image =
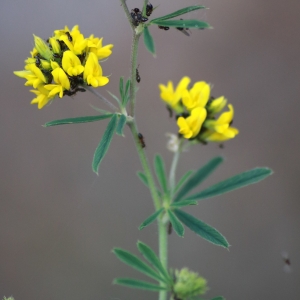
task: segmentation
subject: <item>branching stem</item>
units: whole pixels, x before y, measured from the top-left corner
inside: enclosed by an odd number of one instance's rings
[[[115,112],[117,112],[119,109],[113,104],[103,96],[94,89],[91,87],[86,85],[82,86],[87,90],[91,92],[91,93],[95,95],[99,98],[108,106]]]

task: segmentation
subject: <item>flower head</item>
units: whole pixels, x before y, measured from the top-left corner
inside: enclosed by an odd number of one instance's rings
[[[39,37],[34,35],[34,48],[30,53],[30,57],[25,60],[25,66],[23,71],[15,71],[14,74],[27,80],[25,86],[31,86],[36,90],[31,90],[37,97],[32,100],[31,104],[37,104],[39,109],[43,107],[50,101],[54,99],[57,95],[61,98],[65,95],[73,95],[79,91],[85,91],[83,86],[88,85],[97,87],[106,85],[110,80],[102,74],[102,68],[98,60],[111,56],[113,45],[102,45],[103,38],[94,37],[94,34],[87,38],[81,33],[78,24],[70,30],[66,25],[63,29],[55,30],[52,36],[45,41]]]
[[[201,295],[202,295],[206,292],[208,288],[206,279],[200,276],[196,273],[191,271],[186,268],[184,268],[179,271],[180,270],[175,270],[175,279],[176,277],[175,283],[173,289],[173,293],[176,295],[177,299],[181,299],[184,300]]]
[[[239,133],[238,129],[231,127],[234,115],[234,110],[232,105],[228,104],[229,111],[221,113],[223,110],[227,103],[227,99],[223,96],[215,98],[210,95],[211,89],[210,85],[203,81],[199,81],[194,84],[192,88],[188,89],[188,85],[190,81],[189,77],[184,77],[178,85],[174,92],[172,81],[169,81],[167,86],[160,84],[159,87],[161,91],[160,95],[163,101],[167,102],[169,110],[174,110],[176,114],[177,124],[179,128],[178,132],[180,136],[186,139],[191,140],[195,143],[199,142],[204,143],[209,141],[214,142],[222,142],[233,138]],[[222,114],[217,119],[216,115],[220,113]]]

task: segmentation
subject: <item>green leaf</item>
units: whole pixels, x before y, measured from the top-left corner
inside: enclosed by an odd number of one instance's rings
[[[157,18],[154,19],[149,22],[153,23],[151,22],[159,20],[164,20],[176,17],[190,12],[193,11],[201,9],[205,9],[206,8],[205,6],[195,5],[196,6],[191,6],[183,8],[167,15]]]
[[[120,107],[122,107],[121,102],[118,97],[113,94],[109,91],[107,91],[110,95],[111,97],[115,99]]]
[[[90,104],[90,108],[91,107],[95,110],[102,113],[103,114],[109,114],[113,115],[111,113],[105,110],[99,108]]]
[[[107,151],[109,147],[117,125],[117,116],[118,115],[114,114],[109,123],[100,142],[95,151],[92,166],[93,170],[97,175],[99,166]]]
[[[120,115],[119,121],[116,129],[116,133],[119,135],[124,136],[123,132],[124,128],[124,127],[126,124],[127,119],[125,115],[121,114],[123,115]]]
[[[148,260],[148,262],[152,264],[168,281],[170,279],[169,275],[167,271],[163,266],[160,260],[153,250],[147,245],[143,243],[140,241],[138,241],[137,246],[142,255]]]
[[[195,172],[188,180],[185,184],[180,190],[176,196],[174,200],[174,202],[176,202],[180,200],[193,189],[204,181],[223,161],[223,157],[216,157],[211,160],[205,165]]]
[[[146,48],[151,54],[155,55],[155,46],[154,41],[152,35],[151,35],[149,30],[148,27],[145,27],[144,30],[144,43]]]
[[[69,118],[51,121],[46,123],[44,126],[45,127],[55,126],[57,125],[72,124],[83,123],[99,121],[105,119],[110,118],[114,115],[112,114],[106,114],[102,115],[92,116],[79,117],[73,118]]]
[[[143,183],[143,184],[149,188],[148,180],[146,176],[143,172],[138,171],[137,174],[139,178]]]
[[[176,27],[194,29],[199,29],[212,28],[209,24],[203,21],[201,21],[192,19],[190,20],[162,20],[152,21],[151,24],[155,24],[159,26],[170,27]]]
[[[196,194],[190,196],[185,200],[197,200],[204,199],[223,194],[230,191],[258,182],[262,180],[272,174],[274,172],[268,168],[255,168],[255,169],[241,173],[223,181],[216,184]]]
[[[178,219],[198,235],[210,242],[216,245],[218,245],[226,248],[230,247],[225,237],[214,228],[205,223],[189,214],[181,210],[175,209],[174,212]]]
[[[184,228],[182,224],[171,210],[167,210],[168,215],[173,228],[174,228],[174,229],[178,236],[183,237],[184,235]]]
[[[161,156],[160,155],[156,155],[154,161],[155,172],[158,180],[162,189],[165,194],[168,192],[167,180],[166,175],[164,162]]]
[[[124,98],[124,85],[123,80],[124,82],[124,77],[120,77],[119,86],[119,91],[122,101]]]
[[[190,170],[184,174],[179,181],[176,186],[174,192],[175,195],[181,187],[185,182],[194,172],[193,170]]]
[[[118,278],[113,281],[114,284],[117,284],[129,287],[131,288],[140,289],[152,291],[156,291],[167,290],[167,288],[162,286],[157,285],[143,281],[138,280],[129,278]]]
[[[143,222],[142,223],[139,227],[139,230],[141,230],[151,224],[164,210],[164,208],[162,208],[158,210],[150,216]]]
[[[144,185],[150,189],[147,177],[146,176],[143,172],[138,171],[137,174],[139,178],[143,183]],[[159,197],[161,197],[161,193],[158,189],[157,192],[157,193]]]
[[[123,107],[127,107],[126,106],[130,98],[130,94],[129,91],[131,81],[129,78],[126,83],[124,97],[122,100],[122,103]]]
[[[124,250],[119,248],[114,248],[113,252],[114,252],[117,257],[123,262],[131,267],[148,276],[156,280],[166,282],[166,279],[162,277],[154,270],[140,259],[136,256],[127,251]]]
[[[171,205],[171,207],[178,208],[192,205],[196,205],[198,204],[197,201],[191,200],[182,200],[184,201],[173,202]]]

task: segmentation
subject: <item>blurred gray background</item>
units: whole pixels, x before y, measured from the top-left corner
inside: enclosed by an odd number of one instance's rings
[[[92,94],[78,94],[75,98],[66,97],[39,111],[36,106],[29,105],[33,96],[22,80],[13,75],[13,70],[22,70],[33,44],[33,33],[45,39],[56,29],[79,24],[82,32],[87,36],[92,33],[104,39],[104,44],[114,43],[113,55],[103,64],[104,73],[111,76],[110,84],[100,90],[107,96],[106,89],[117,95],[119,76],[129,76],[129,59],[131,43],[131,32],[119,1],[88,1],[68,0],[40,1],[1,0],[0,19],[1,56],[0,61],[1,121],[0,132],[1,136],[0,269],[0,297],[12,295],[18,300],[96,300],[158,299],[155,293],[136,291],[112,285],[112,278],[126,276],[144,278],[116,259],[111,251],[115,245],[137,253],[135,242],[139,239],[157,249],[157,227],[153,225],[141,232],[137,230],[138,225],[154,210],[148,191],[139,181],[134,172],[141,169],[129,130],[125,130],[126,138],[116,136],[101,166],[99,178],[92,172],[91,164],[94,151],[104,131],[106,121],[96,123],[45,128],[40,125],[54,119],[96,114],[89,104],[105,108]],[[234,106],[236,113],[234,125],[240,129],[240,135],[220,150],[216,144],[195,147],[182,156],[178,169],[179,175],[206,162],[213,157],[220,154],[226,157],[226,162],[205,182],[204,187],[240,172],[258,166],[270,166],[276,174],[259,184],[202,202],[190,212],[218,229],[225,235],[232,246],[228,251],[210,244],[187,230],[184,239],[171,235],[169,240],[171,268],[189,267],[207,278],[210,289],[207,298],[223,294],[229,300],[251,299],[298,300],[300,295],[299,186],[299,82],[300,76],[299,1],[260,0],[244,1],[233,0],[214,1],[151,0],[154,6],[161,4],[152,16],[157,17],[188,5],[205,4],[210,10],[189,13],[188,17],[202,19],[213,25],[213,30],[193,31],[190,38],[175,30],[163,31],[155,27],[150,28],[156,42],[157,58],[153,58],[145,49],[141,40],[138,62],[141,79],[138,95],[137,114],[139,128],[145,137],[147,153],[152,160],[155,153],[160,152],[170,167],[171,155],[166,149],[166,132],[176,132],[176,124],[168,118],[168,114],[159,98],[158,83],[178,82],[182,76],[189,75],[193,81],[204,80],[214,84],[213,96],[225,95]],[[290,254],[293,271],[290,275],[283,271],[282,250]],[[142,1],[128,1],[129,8],[142,7]]]

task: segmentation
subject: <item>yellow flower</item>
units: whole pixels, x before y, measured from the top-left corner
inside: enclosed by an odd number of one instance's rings
[[[94,35],[92,35],[88,38],[88,42],[87,46],[89,47],[89,51],[95,53],[97,56],[98,60],[101,60],[110,56],[112,53],[113,44],[110,44],[103,47],[102,44],[102,42],[103,38],[95,38]]]
[[[234,115],[234,111],[233,107],[230,103],[228,106],[229,107],[229,111],[222,113],[217,120],[209,120],[205,121],[205,126],[209,130],[206,132],[200,137],[204,139],[204,140],[217,142],[222,141],[223,141],[234,138],[239,132],[236,128],[229,126],[232,122]]]
[[[80,60],[73,52],[69,51],[65,51],[63,55],[62,62],[62,66],[65,71],[71,76],[76,76],[80,74],[84,71],[84,67],[81,64]]]
[[[179,133],[183,135],[185,139],[195,138],[193,137],[197,136],[200,131],[202,125],[207,115],[206,109],[202,107],[197,107],[191,111],[191,115],[190,116],[186,118],[182,117],[179,117],[177,121],[177,125],[179,126]]]
[[[191,81],[189,77],[183,77],[179,83],[178,84],[175,90],[174,90],[172,81],[169,81],[167,86],[160,84],[159,87],[161,92],[160,97],[172,108],[176,111],[178,112],[182,112],[182,108],[180,107],[179,102],[182,97],[182,94],[184,90],[186,90],[190,82]]]
[[[192,88],[189,91],[187,90],[184,91],[182,97],[182,101],[185,106],[188,110],[191,110],[197,107],[205,107],[209,99],[210,95],[210,85],[203,81],[199,82],[196,82]]]
[[[65,32],[61,34],[62,30],[61,30],[59,34],[60,34],[59,40],[62,40],[66,44],[69,49],[77,55],[79,55],[83,53],[87,45],[88,41],[88,40],[84,38],[83,34],[80,33],[79,26],[77,25],[73,27],[71,32],[68,31],[70,30],[65,30]]]
[[[58,68],[57,68],[52,71],[52,73],[54,81],[58,84],[49,84],[44,86],[45,88],[46,89],[50,91],[49,93],[49,97],[54,96],[59,93],[59,97],[62,98],[63,96],[63,91],[65,90],[69,90],[70,88],[70,82],[67,76],[63,70],[64,69]]]
[[[86,82],[94,87],[102,86],[106,85],[109,81],[110,80],[106,77],[102,76],[102,69],[98,61],[97,55],[91,52],[89,55],[85,65],[84,74],[84,78]]]
[[[70,30],[66,25],[63,29],[55,30],[52,36],[44,40],[34,35],[34,48],[30,52],[31,56],[25,60],[25,66],[23,71],[15,71],[14,74],[27,80],[25,86],[32,86],[37,90],[30,90],[37,96],[32,101],[33,104],[38,104],[38,108],[42,108],[51,100],[58,95],[61,99],[65,95],[70,96],[86,90],[81,86],[88,85],[95,87],[106,85],[110,80],[102,74],[102,69],[99,63],[99,59],[105,58],[111,55],[113,46],[112,44],[102,46],[103,38],[98,38],[93,35],[86,39],[80,31],[77,24]]]
[[[52,58],[52,53],[49,47],[40,37],[33,35],[34,37],[35,47],[37,51],[43,58],[47,60],[51,60]]]
[[[231,121],[232,122],[234,115],[234,110],[232,105],[230,104],[227,106],[229,107],[229,111],[222,113],[217,120],[207,120],[205,123],[205,127],[206,127],[215,131],[219,133],[223,133],[230,125]]]
[[[14,74],[22,78],[23,78],[27,79],[27,83],[26,81],[25,86],[29,86],[31,85],[35,88],[36,88],[40,85],[47,82],[46,78],[40,69],[34,64],[30,64],[25,66],[26,70],[20,71],[14,71]]]
[[[49,96],[49,92],[48,90],[44,88],[45,87],[41,85],[37,87],[37,90],[29,90],[32,92],[35,94],[36,94],[37,97],[32,100],[31,103],[32,104],[37,104],[39,109],[43,108],[46,104],[54,98],[54,96]]]

